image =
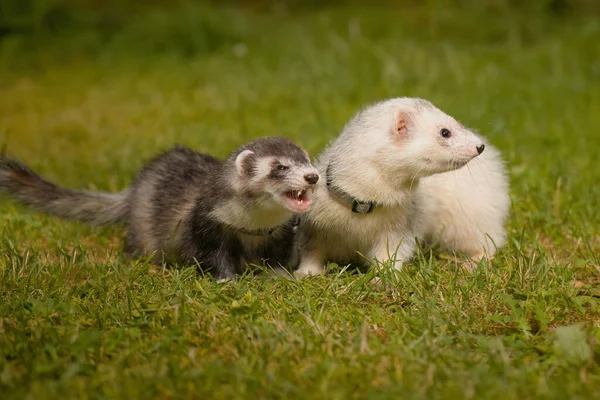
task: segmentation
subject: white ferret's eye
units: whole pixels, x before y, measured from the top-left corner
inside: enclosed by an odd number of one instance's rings
[[[440,135],[445,138],[447,138],[451,137],[452,134],[451,133],[448,129],[444,128],[440,130]]]
[[[282,165],[281,164],[277,166],[277,170],[284,171],[284,170],[288,170],[289,168],[288,166]]]

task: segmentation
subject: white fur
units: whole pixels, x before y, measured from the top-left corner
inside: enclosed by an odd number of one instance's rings
[[[229,225],[248,230],[262,229],[275,227],[283,224],[292,217],[293,213],[289,210],[281,206],[272,198],[266,198],[261,201],[251,205],[237,199],[232,198],[221,204],[212,211],[210,215],[214,218]]]
[[[487,144],[485,151],[466,166],[458,170],[426,177],[421,180],[421,195],[428,200],[423,203],[423,222],[425,238],[428,243],[435,244],[441,250],[447,252],[463,252],[477,261],[485,256],[492,257],[498,248],[502,247],[506,241],[505,221],[510,208],[509,189],[504,166],[498,150]]]
[[[420,99],[396,98],[379,103],[360,112],[347,124],[342,133],[320,158],[317,167],[322,178],[314,192],[314,204],[308,212],[300,232],[301,261],[296,276],[313,275],[322,272],[325,261],[346,262],[359,261],[365,257],[371,261],[390,262],[396,268],[401,268],[402,263],[413,257],[417,239],[426,239],[432,242],[439,242],[444,251],[465,251],[470,257],[479,258],[485,253],[491,256],[496,248],[505,243],[504,223],[509,209],[508,185],[503,165],[497,151],[488,144],[480,157],[476,147],[484,143],[483,139],[428,102]],[[363,201],[375,201],[380,205],[370,214],[352,213],[349,207],[337,201],[325,186],[328,165],[332,168],[335,186]],[[444,139],[440,134],[441,128],[447,128],[453,135]]]

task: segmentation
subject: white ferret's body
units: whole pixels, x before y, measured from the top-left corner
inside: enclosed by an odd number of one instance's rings
[[[313,206],[304,217],[299,233],[300,262],[296,273],[297,277],[321,273],[327,261],[365,264],[367,259],[390,263],[397,268],[414,256],[417,239],[447,252],[462,253],[477,260],[486,255],[490,258],[505,241],[505,223],[509,208],[508,183],[504,167],[498,151],[487,144],[483,139],[425,100],[409,98],[397,98],[378,103],[360,112],[347,124],[342,133],[320,158],[316,165],[322,178],[315,189]],[[361,213],[352,211],[352,203],[343,200],[343,196],[356,200],[376,203],[371,213]]]
[[[493,256],[497,248],[502,247],[506,240],[505,222],[508,214],[510,203],[508,192],[508,183],[503,162],[498,151],[487,143],[485,151],[464,167],[454,171],[433,175],[420,180],[420,196],[424,198],[422,226],[425,243],[434,244],[441,250],[447,252],[463,252],[474,260]]]

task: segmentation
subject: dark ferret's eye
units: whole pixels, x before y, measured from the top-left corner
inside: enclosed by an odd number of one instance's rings
[[[451,137],[451,133],[448,129],[444,128],[440,130],[440,135],[445,138],[447,138]]]
[[[277,169],[281,171],[287,170],[290,168],[287,166],[283,165],[279,165],[278,164]]]

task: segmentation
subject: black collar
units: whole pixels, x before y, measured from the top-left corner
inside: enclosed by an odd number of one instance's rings
[[[284,225],[282,225],[271,228],[266,228],[254,230],[248,230],[244,228],[232,228],[237,232],[248,235],[255,236],[269,236],[277,229]],[[300,219],[299,215],[294,215],[288,222],[294,233],[296,232],[300,223]]]
[[[246,235],[257,236],[268,236],[272,234],[277,228],[278,227],[273,227],[275,228],[266,228],[254,230],[249,230],[242,228],[235,228],[235,231]]]
[[[352,212],[360,214],[367,214],[372,212],[377,205],[376,201],[363,201],[353,197],[349,194],[341,189],[333,185],[333,177],[331,171],[331,164],[329,164],[326,171],[326,181],[327,187],[332,196],[337,200],[343,204],[351,208]]]

